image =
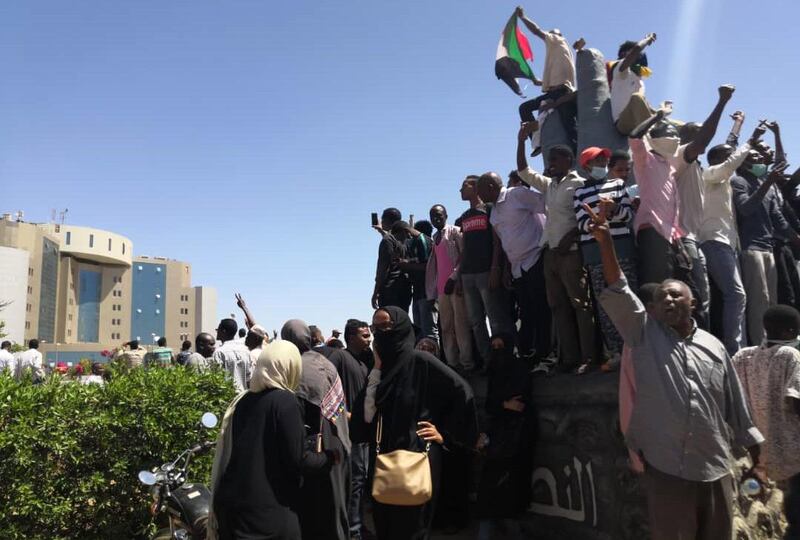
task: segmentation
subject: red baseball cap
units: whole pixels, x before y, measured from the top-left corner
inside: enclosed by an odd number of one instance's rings
[[[589,147],[582,151],[580,155],[579,162],[581,168],[585,168],[587,163],[601,155],[605,156],[607,158],[611,158],[611,150],[607,148],[593,147]]]

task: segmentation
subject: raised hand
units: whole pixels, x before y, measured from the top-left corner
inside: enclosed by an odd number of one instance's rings
[[[590,220],[589,227],[590,232],[598,242],[603,242],[610,239],[610,231],[605,214],[603,211],[596,213],[588,204],[584,203],[582,205]]]
[[[534,121],[530,121],[521,124],[520,129],[518,133],[518,140],[525,140],[529,138],[533,133],[539,129],[538,122]]]
[[[784,171],[788,168],[789,164],[784,161],[774,165],[769,174],[767,178],[767,182],[776,183],[779,185],[785,184],[786,180],[784,175]]]
[[[247,307],[245,301],[240,293],[235,293],[236,302],[238,307],[243,310]]]
[[[657,37],[656,33],[648,33],[645,39],[650,43],[647,44],[651,44],[654,43],[656,41]]]
[[[599,197],[598,201],[600,212],[606,220],[616,212],[617,208],[617,204],[612,200],[606,197]]]
[[[777,121],[764,121],[763,124],[765,126],[771,131],[776,134],[780,131],[779,125],[778,125]]]
[[[731,99],[735,91],[735,86],[727,84],[719,87],[718,90],[720,99],[726,102]]]
[[[766,129],[763,124],[759,124],[754,130],[749,140],[751,146],[761,139],[765,133]]]

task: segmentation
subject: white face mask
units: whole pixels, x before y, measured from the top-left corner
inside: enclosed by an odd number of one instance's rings
[[[648,142],[650,146],[655,152],[663,157],[674,156],[679,148],[680,143],[680,139],[676,137],[653,138],[648,136]]]
[[[607,177],[608,172],[606,167],[602,167],[594,166],[589,173],[592,178],[596,180],[601,180]]]
[[[791,347],[794,348],[798,348],[798,345],[800,345],[800,338],[794,338],[796,339],[784,340],[778,340],[766,339],[766,343],[769,347],[778,345]]]

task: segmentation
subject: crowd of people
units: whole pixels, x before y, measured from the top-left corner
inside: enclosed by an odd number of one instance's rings
[[[518,7],[516,16],[546,47],[541,95],[520,105],[515,167],[504,180],[496,172],[466,175],[459,190],[468,208],[450,225],[445,207],[437,203],[430,208],[430,221],[406,222],[397,208],[386,208],[376,228],[381,236],[372,307],[398,306],[413,313],[419,339],[440,338],[445,361],[467,379],[483,371],[494,373],[491,337],[505,337],[533,374],[608,372],[620,370],[620,414],[635,467],[648,495],[652,533],[655,538],[727,538],[731,527],[731,457],[740,446],[750,448],[756,477],[765,482],[767,475],[787,488],[787,516],[796,536],[799,472],[793,456],[800,448],[800,355],[797,350],[800,241],[800,170],[790,175],[778,123],[760,119],[747,139],[739,142],[745,114],[736,110],[726,142],[711,146],[735,87],[721,84],[715,105],[702,123],[673,118],[671,101],[653,107],[646,97],[644,80],[653,74],[645,50],[656,42],[656,34],[622,44],[611,63],[579,38],[571,47],[559,30],[544,31]],[[543,173],[529,167],[528,152],[543,156]],[[763,139],[771,131],[775,149]],[[685,520],[690,513],[707,521]]]
[[[655,108],[646,98],[644,80],[653,73],[644,51],[656,42],[655,34],[623,43],[611,63],[580,38],[571,47],[559,30],[544,31],[518,7],[517,17],[546,47],[541,95],[520,105],[515,164],[506,181],[496,172],[466,175],[459,187],[464,209],[454,221],[441,203],[430,207],[429,221],[405,222],[400,210],[388,207],[373,226],[380,235],[371,322],[352,319],[326,342],[319,329],[291,319],[272,341],[238,294],[246,328],[242,334],[234,318],[221,320],[215,336],[201,333],[175,356],[164,344],[149,353],[132,341],[118,356],[130,366],[180,364],[192,369],[225,369],[239,394],[224,416],[214,464],[212,538],[359,539],[374,534],[381,540],[425,539],[440,518],[455,525],[467,504],[470,464],[476,452],[485,456],[477,490],[481,540],[504,529],[508,538],[522,535],[518,519],[530,504],[536,422],[531,392],[533,376],[620,372],[620,424],[648,502],[652,539],[730,539],[734,504],[733,458],[747,448],[753,465],[747,473],[765,489],[775,481],[786,491],[787,538],[800,538],[800,280],[797,261],[800,256],[800,171],[790,175],[778,122],[761,120],[743,143],[739,141],[745,114],[736,110],[726,142],[710,147],[735,88],[720,85],[716,104],[702,123],[675,119],[669,101]],[[424,504],[406,505],[380,502],[374,483],[376,460],[399,450],[425,455],[433,493]],[[485,420],[479,423],[472,383],[486,376]],[[542,173],[528,165],[529,154],[544,158]],[[367,502],[375,527],[363,525]],[[763,140],[768,131],[774,136],[774,149]]]

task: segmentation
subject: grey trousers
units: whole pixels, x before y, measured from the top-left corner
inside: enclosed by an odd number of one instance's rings
[[[712,482],[700,482],[685,480],[659,471],[647,464],[642,480],[647,498],[651,535],[651,540],[727,540],[732,537],[733,519],[733,478],[729,475]]]
[[[590,293],[588,272],[583,265],[580,250],[573,250],[566,253],[558,253],[546,247],[543,256],[547,300],[556,324],[560,348],[560,363],[563,370],[585,363],[597,362],[594,314]]]
[[[750,345],[757,346],[761,344],[766,336],[763,326],[763,316],[767,309],[777,303],[777,268],[775,264],[774,255],[771,251],[744,250],[741,254],[743,284],[747,295],[746,303],[747,329],[750,340]]]

